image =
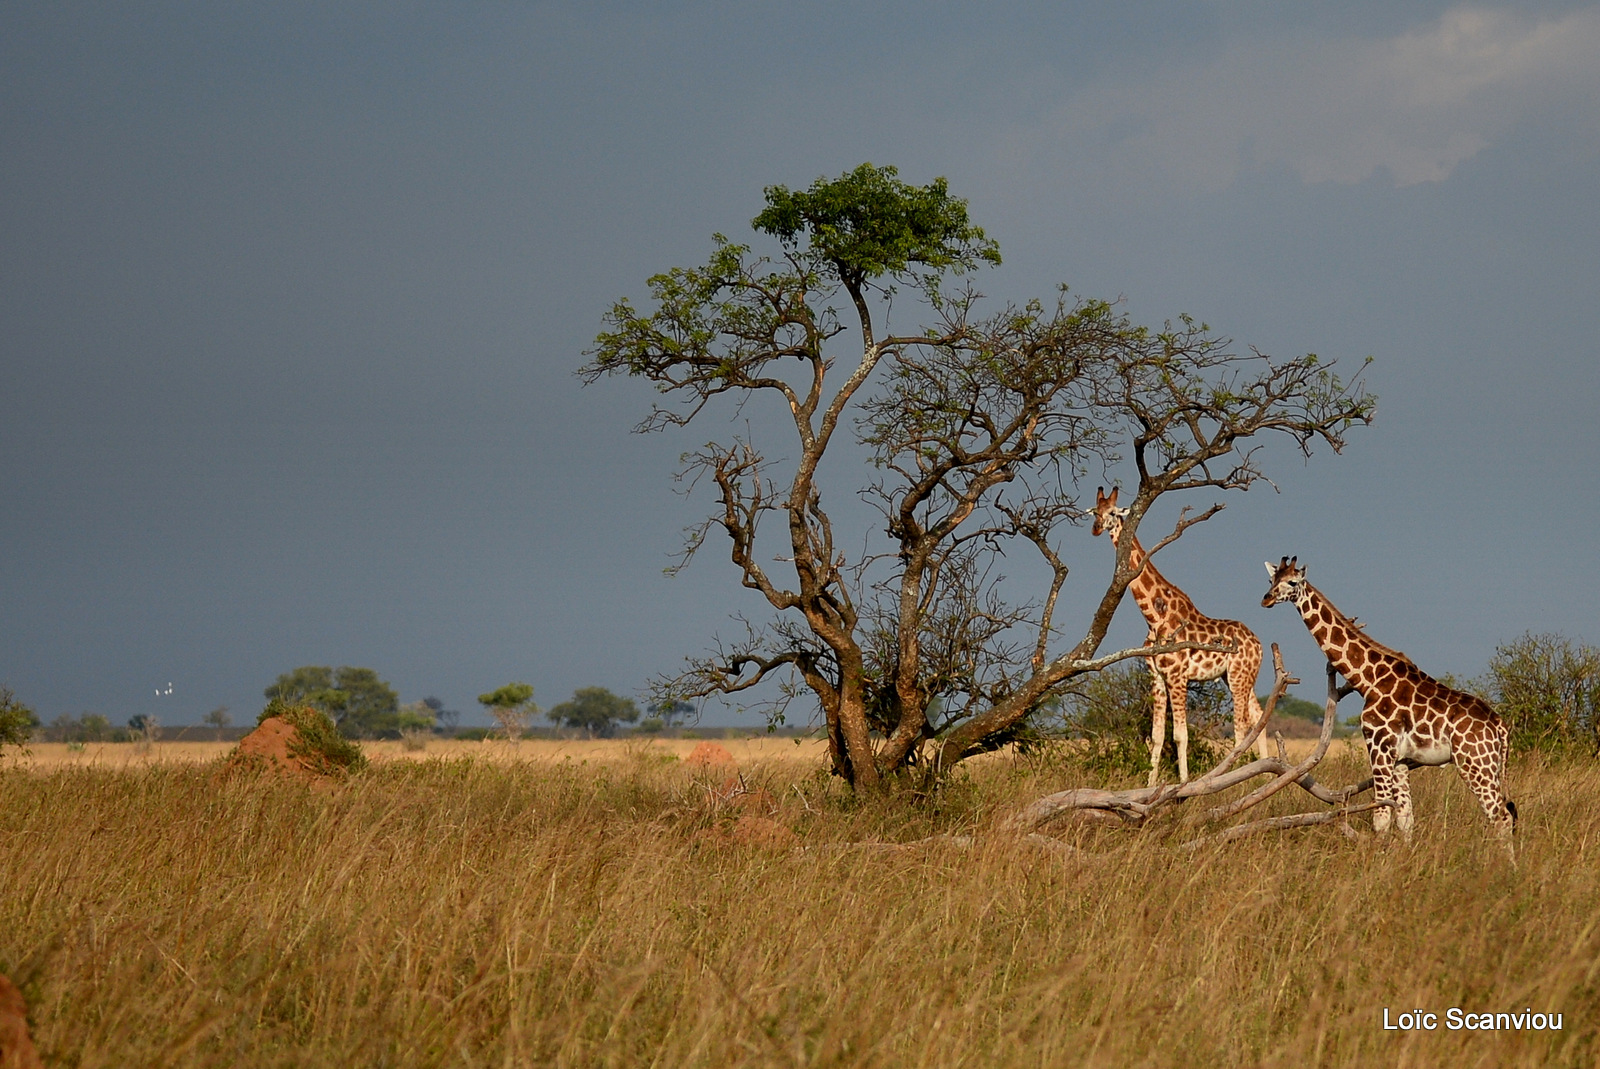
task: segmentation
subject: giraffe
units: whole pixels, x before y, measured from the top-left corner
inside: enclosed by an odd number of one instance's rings
[[[1151,767],[1148,784],[1154,787],[1159,777],[1159,756],[1164,744],[1167,705],[1172,709],[1173,735],[1177,745],[1180,783],[1187,782],[1187,686],[1190,681],[1206,681],[1226,677],[1233,698],[1235,739],[1244,739],[1262,715],[1254,689],[1262,660],[1262,644],[1241,621],[1211,619],[1199,612],[1189,597],[1159,573],[1135,536],[1130,551],[1129,564],[1138,571],[1129,588],[1148,625],[1147,645],[1163,641],[1193,641],[1231,645],[1231,652],[1187,650],[1149,657],[1152,692]],[[1108,533],[1113,546],[1119,545],[1127,509],[1117,507],[1117,487],[1108,495],[1098,487],[1092,534]],[[1259,756],[1268,756],[1265,735],[1257,738],[1256,749]]]
[[[1411,838],[1414,817],[1407,776],[1410,768],[1454,762],[1512,859],[1517,808],[1505,795],[1503,783],[1509,732],[1499,715],[1481,698],[1449,688],[1424,673],[1406,655],[1375,642],[1306,580],[1306,568],[1297,566],[1297,558],[1284,558],[1278,566],[1265,564],[1272,583],[1261,604],[1269,608],[1280,602],[1292,603],[1333,665],[1366,700],[1360,718],[1373,775],[1375,799],[1393,804],[1373,811],[1374,832],[1386,834],[1393,819],[1406,842]]]

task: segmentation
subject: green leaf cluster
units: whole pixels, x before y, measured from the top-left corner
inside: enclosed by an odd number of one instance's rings
[[[477,698],[478,702],[489,709],[518,709],[527,706],[533,697],[535,692],[533,685],[520,682],[513,682],[490,692],[480,694]]]
[[[969,221],[966,200],[949,195],[947,180],[941,177],[921,188],[899,180],[896,167],[864,164],[834,180],[818,178],[806,191],[792,191],[780,184],[764,189],[767,207],[752,220],[752,228],[775,237],[788,246],[797,246],[804,236],[812,253],[833,266],[841,280],[852,286],[885,275],[902,275],[913,265],[957,272],[973,269],[981,262],[1000,264],[999,246]]]

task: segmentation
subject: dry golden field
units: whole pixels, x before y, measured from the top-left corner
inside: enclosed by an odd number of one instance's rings
[[[1060,857],[991,833],[996,820],[1025,800],[1086,778],[1060,760],[1000,755],[958,775],[935,799],[854,799],[821,773],[816,745],[764,739],[736,751],[748,781],[772,792],[776,820],[799,833],[799,848],[748,847],[709,832],[732,819],[710,796],[726,773],[696,773],[677,759],[693,742],[468,744],[409,755],[373,747],[374,768],[329,793],[260,778],[219,778],[216,756],[227,748],[35,747],[30,762],[0,771],[0,967],[24,987],[40,1052],[54,1066],[1433,1066],[1595,1066],[1600,1051],[1600,766],[1519,761],[1511,785],[1522,814],[1515,870],[1486,838],[1468,793],[1450,768],[1413,773],[1421,838],[1413,845],[1347,840],[1327,826],[1185,853],[1177,844],[1194,832],[1063,831],[1082,850]],[[1561,1012],[1560,1032],[1449,1031],[1448,1008]],[[1438,1012],[1436,1032],[1384,1031],[1383,1010]],[[973,833],[972,849],[934,842],[896,851],[851,844],[905,842],[946,830]],[[1339,784],[1363,774],[1359,757],[1344,752],[1324,764],[1321,778]],[[1285,792],[1268,804],[1283,812],[1313,804]]]

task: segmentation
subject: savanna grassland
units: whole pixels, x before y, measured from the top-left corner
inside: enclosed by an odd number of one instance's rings
[[[1594,1066],[1600,1052],[1600,766],[1518,760],[1510,782],[1521,811],[1519,867],[1512,869],[1489,841],[1468,793],[1451,769],[1414,772],[1420,839],[1410,848],[1321,827],[1185,852],[1195,829],[1061,831],[1081,851],[1061,857],[991,832],[1012,806],[1087,777],[1059,758],[997,756],[960,773],[934,798],[856,799],[819,772],[812,751],[775,748],[746,758],[746,782],[770,790],[775,819],[800,835],[799,849],[742,845],[715,832],[733,819],[712,795],[726,773],[694,771],[662,745],[615,744],[563,761],[447,756],[382,761],[330,792],[265,778],[219,775],[217,762],[44,763],[0,772],[0,965],[28,995],[35,1039],[50,1066],[1211,1066],[1522,1065]],[[1382,1010],[1561,1011],[1562,1032],[1383,1031]],[[1348,752],[1325,761],[1320,777],[1335,784],[1358,778],[1365,764]],[[937,842],[895,849],[848,844],[906,842],[941,832],[973,833],[972,849]],[[1310,804],[1285,793],[1268,804],[1283,812]]]

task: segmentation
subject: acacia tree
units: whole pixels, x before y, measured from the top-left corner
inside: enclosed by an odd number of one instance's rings
[[[530,720],[538,713],[538,707],[532,701],[535,691],[532,685],[521,682],[512,682],[493,691],[478,695],[477,699],[500,726],[509,742],[516,743],[527,728]]]
[[[705,266],[673,269],[648,280],[654,308],[646,314],[624,299],[613,306],[580,374],[588,384],[613,373],[644,378],[667,397],[639,426],[640,432],[687,426],[725,401],[754,422],[766,396],[779,401],[774,427],[791,427],[793,455],[770,461],[747,433],[687,454],[685,478],[710,480],[719,502],[712,516],[688,532],[681,568],[720,526],[744,586],[758,592],[777,614],[655,684],[664,699],[742,693],[776,677],[775,717],[800,693],[814,695],[826,722],[834,772],[864,788],[919,760],[936,772],[1009,740],[1069,679],[1124,658],[1196,645],[1172,643],[1098,655],[1106,631],[1133,572],[1127,540],[1082,636],[1062,651],[1054,611],[1068,572],[1052,542],[1059,525],[1079,522],[1078,481],[1130,455],[1138,475],[1124,528],[1133,531],[1161,494],[1205,488],[1244,489],[1264,477],[1252,439],[1280,431],[1307,453],[1318,440],[1338,451],[1350,426],[1369,421],[1375,399],[1312,355],[1282,362],[1252,351],[1242,356],[1187,316],[1159,331],[1138,326],[1114,303],[1058,296],[989,311],[967,276],[1001,257],[942,178],[920,188],[900,181],[894,168],[866,165],[803,191],[771,186],[751,227],[774,242],[767,256],[718,234]],[[869,452],[876,474],[860,491],[884,513],[886,544],[838,537],[823,501],[818,469],[843,424]],[[1048,577],[1042,597],[1009,601],[996,560],[1018,545],[1036,551]],[[903,333],[890,329],[890,315],[910,303],[924,321]],[[1163,545],[1221,506],[1182,520]],[[775,539],[761,525],[770,514],[782,525]]]

